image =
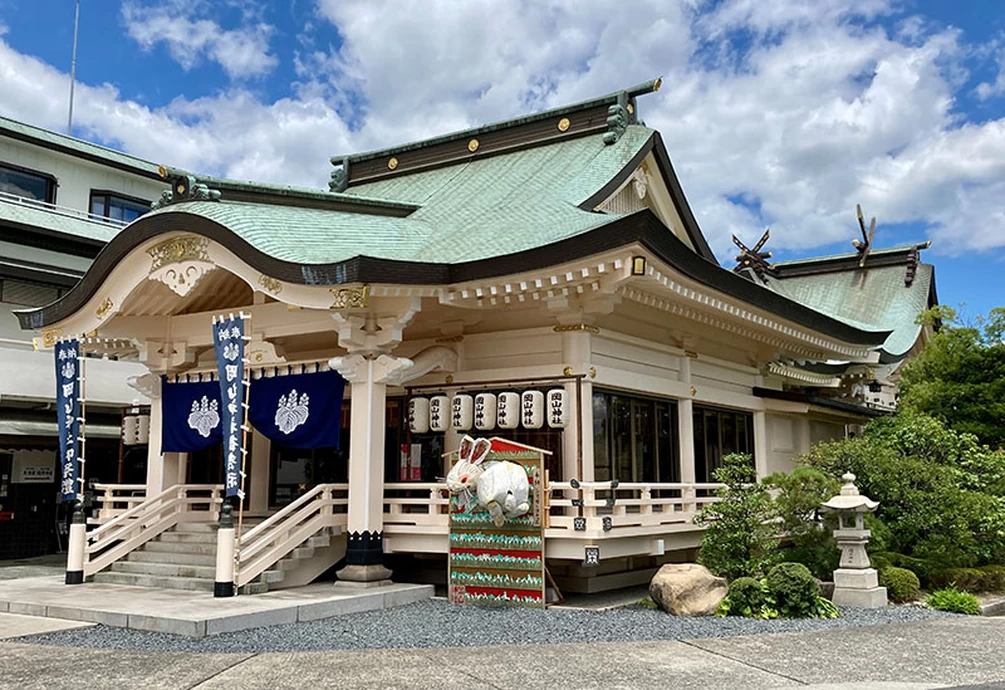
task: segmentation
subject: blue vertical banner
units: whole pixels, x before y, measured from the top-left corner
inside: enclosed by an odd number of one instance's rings
[[[246,422],[245,335],[245,322],[242,316],[235,317],[231,314],[230,318],[214,317],[214,342],[221,394],[225,472],[224,476],[226,497],[236,496],[243,499],[241,476],[245,450],[243,429]]]
[[[75,500],[81,492],[79,482],[81,404],[80,397],[80,346],[77,340],[56,342],[54,350],[56,374],[56,397],[60,455],[61,479],[61,494],[64,501]]]

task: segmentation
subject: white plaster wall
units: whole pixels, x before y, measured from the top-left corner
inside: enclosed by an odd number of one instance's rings
[[[168,187],[165,183],[106,167],[20,141],[0,136],[0,162],[8,163],[51,175],[57,178],[56,205],[87,212],[89,208],[90,193],[92,189],[108,190],[153,202]]]
[[[662,348],[655,344],[648,345],[643,341],[632,341],[606,337],[602,333],[591,338],[593,364],[599,369],[616,369],[640,374],[669,381],[678,381],[680,377],[681,356]]]
[[[561,335],[550,329],[533,329],[523,331],[465,336],[463,343],[463,357],[461,365],[465,371],[505,369],[515,369],[536,366],[562,364],[563,354]],[[520,372],[514,371],[514,377],[520,376]]]
[[[796,466],[795,459],[800,455],[808,451],[810,446],[807,419],[799,416],[767,413],[765,426],[767,435],[766,444],[767,453],[766,472],[770,474],[776,472],[791,472]]]

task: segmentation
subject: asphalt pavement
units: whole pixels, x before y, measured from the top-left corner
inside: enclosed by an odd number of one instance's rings
[[[886,690],[933,688],[1005,688],[1005,618],[947,617],[916,622],[722,638],[675,641],[525,645],[503,645],[488,647],[355,650],[269,653],[213,653],[138,651],[30,644],[30,637],[0,643],[0,688],[32,689],[143,687],[147,689],[299,688],[311,687],[364,688],[564,689],[607,688],[740,688],[744,690],[791,687]],[[0,616],[0,631],[10,623]]]

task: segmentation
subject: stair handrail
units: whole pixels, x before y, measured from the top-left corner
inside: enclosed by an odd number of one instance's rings
[[[317,497],[329,485],[325,484],[318,484],[309,491],[245,533],[241,539],[242,543],[256,539],[261,534],[283,521],[290,515],[299,510],[299,508]]]
[[[126,523],[133,521],[142,514],[152,512],[155,503],[159,509],[161,501],[169,496],[174,497],[178,494],[180,485],[173,485],[156,495],[148,498],[141,503],[129,509],[101,525],[87,535],[89,541],[94,541],[103,534]]]
[[[213,520],[215,507],[222,502],[223,485],[191,485],[179,484],[170,487],[97,528],[87,536],[84,553],[84,571],[86,577],[105,568],[181,522],[192,503],[208,503],[211,510],[207,513]],[[185,495],[191,491],[210,491],[210,496],[203,498],[193,498]]]
[[[323,529],[337,525],[334,510],[334,492],[343,486],[338,484],[319,484],[241,537],[235,553],[235,584],[240,587],[245,585]]]

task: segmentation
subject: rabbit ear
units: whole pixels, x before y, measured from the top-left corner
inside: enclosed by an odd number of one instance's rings
[[[459,456],[461,461],[469,462],[471,458],[475,445],[475,440],[467,434],[461,438],[459,449]]]
[[[491,449],[491,441],[483,438],[474,442],[474,447],[471,456],[471,463],[477,465],[484,461]]]

